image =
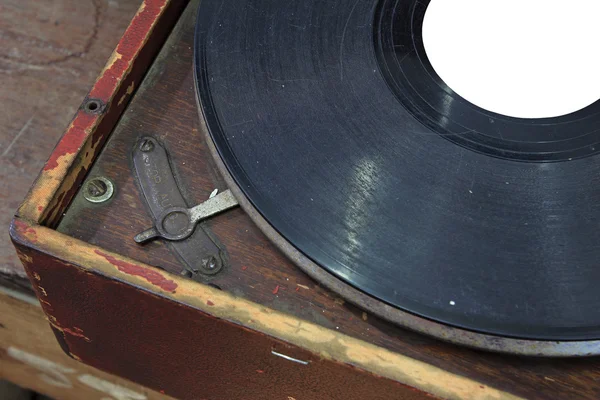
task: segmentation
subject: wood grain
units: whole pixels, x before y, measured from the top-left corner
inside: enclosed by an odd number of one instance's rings
[[[141,0],[58,0],[50,2],[41,2],[33,0],[5,0],[0,5],[0,103],[2,107],[0,114],[0,226],[8,227],[11,218],[90,87],[97,77],[117,42],[141,3]],[[23,267],[19,261],[4,229],[0,237],[0,280],[2,284],[29,290]]]
[[[398,328],[371,316],[348,304],[310,279],[278,252],[239,208],[213,219],[206,224],[220,239],[228,250],[231,266],[209,283],[235,295],[348,335],[482,383],[527,398],[600,398],[600,359],[578,359],[562,360],[523,358],[484,353],[454,346]],[[175,35],[176,39],[167,46],[139,90],[92,170],[90,175],[104,175],[115,181],[118,192],[111,202],[100,206],[90,204],[78,196],[67,213],[59,230],[79,239],[140,261],[176,273],[183,267],[165,244],[158,242],[142,247],[133,242],[132,237],[152,223],[142,202],[130,168],[130,156],[133,146],[144,135],[154,135],[170,150],[173,167],[190,206],[205,200],[214,188],[225,189],[225,185],[217,173],[206,148],[199,122],[194,97],[194,84],[192,70],[193,18],[189,18],[180,24]]]

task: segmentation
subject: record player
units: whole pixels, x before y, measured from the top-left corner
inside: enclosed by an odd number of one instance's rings
[[[548,398],[599,398],[600,319],[594,221],[576,210],[593,214],[595,172],[597,104],[559,121],[555,141],[541,140],[549,121],[523,121],[482,112],[446,87],[429,65],[418,33],[428,2],[382,0],[323,2],[145,0],[18,212],[11,227],[11,237],[63,351],[77,360],[179,398],[233,399]],[[551,184],[562,185],[567,196],[554,198],[552,207],[539,207]]]

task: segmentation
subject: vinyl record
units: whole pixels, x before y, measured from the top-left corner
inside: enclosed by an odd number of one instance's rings
[[[196,69],[199,101],[211,138],[230,174],[251,204],[282,237],[323,270],[356,289],[400,311],[468,331],[511,338],[550,341],[584,341],[600,339],[600,232],[598,228],[600,212],[600,102],[562,118],[522,119],[495,114],[466,101],[445,84],[432,68],[423,46],[422,25],[429,0],[207,0],[200,3],[196,35]]]

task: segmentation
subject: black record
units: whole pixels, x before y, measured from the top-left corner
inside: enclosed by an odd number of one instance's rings
[[[427,59],[422,40],[422,24],[429,0],[202,0],[196,30],[196,68],[199,99],[210,134],[227,169],[250,202],[279,234],[320,267],[357,289],[396,308],[438,322],[476,332],[513,338],[560,341],[600,339],[600,232],[598,228],[600,212],[600,102],[563,117],[544,119],[519,119],[491,113],[464,100],[441,80]]]

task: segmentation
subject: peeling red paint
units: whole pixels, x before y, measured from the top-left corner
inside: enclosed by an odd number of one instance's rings
[[[62,157],[67,155],[74,154],[82,147],[88,134],[88,130],[92,127],[98,116],[88,114],[82,111],[79,111],[68,130],[61,139],[52,153],[48,161],[44,167],[44,171],[49,171],[55,169],[59,165],[58,160]]]
[[[142,277],[150,283],[166,291],[174,292],[178,286],[175,282],[166,278],[161,274],[152,270],[135,264],[120,260],[99,250],[95,250],[95,253],[105,258],[110,263],[118,268],[118,270],[129,275]]]
[[[275,295],[278,293],[280,287],[278,284],[273,291],[272,293]]]
[[[41,298],[38,298],[39,302],[41,303],[43,308],[47,313],[49,312],[53,312],[53,308],[51,304],[47,301]]]
[[[208,300],[206,304],[209,306],[214,306],[214,303],[212,301]]]
[[[68,328],[62,328],[63,332],[71,335],[77,337],[85,339],[87,341],[92,341],[87,337],[82,333]]]
[[[146,0],[143,10],[135,16],[122,37],[128,40],[120,40],[115,51],[120,55],[114,62],[103,74],[90,93],[90,97],[104,100],[108,100],[113,93],[115,93],[133,60],[143,46],[148,35],[168,1],[166,0]]]
[[[32,227],[25,222],[21,220],[17,219],[12,220],[17,231],[18,231],[22,234],[32,236],[28,239],[32,242],[36,242],[37,240],[37,231]]]
[[[135,60],[163,9],[169,0],[146,0],[142,11],[135,16],[124,34],[115,51],[118,55],[112,64],[103,73],[90,92],[89,97],[100,100],[105,104],[109,104],[112,97],[128,75]],[[81,109],[76,115],[71,125],[58,144],[44,167],[44,171],[50,171],[57,167],[59,158],[66,155],[75,154],[83,145],[93,127],[100,120],[100,115],[88,113]]]
[[[61,210],[65,210],[71,200],[75,195],[79,189],[78,185],[74,185],[67,191],[62,193],[57,197],[53,207],[47,210],[47,219],[44,221],[44,225],[48,225],[53,226],[58,222],[57,220],[61,218],[62,214]],[[75,182],[82,182],[84,178],[87,173],[87,168],[82,167],[75,178]]]

